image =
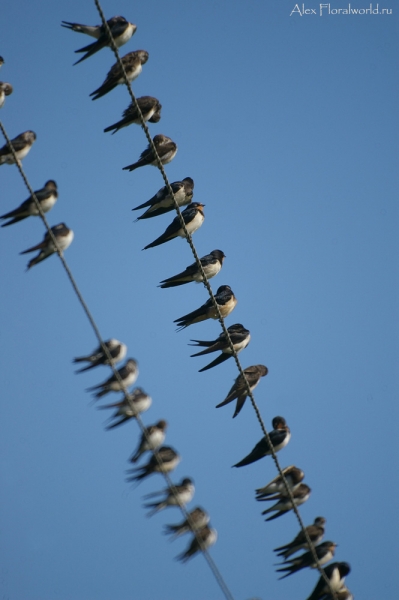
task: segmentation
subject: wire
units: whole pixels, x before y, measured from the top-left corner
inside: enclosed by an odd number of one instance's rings
[[[251,402],[264,435],[271,450],[271,454],[283,482],[294,511],[319,571],[326,582],[335,600],[336,596],[334,591],[320,564],[313,544],[308,535],[298,510],[295,504],[293,495],[282,470],[255,400],[224,321],[190,234],[188,232],[184,220],[163,166],[127,77],[110,29],[98,0],[94,0],[118,63],[120,67],[130,96],[139,116],[140,121],[168,191],[173,200],[181,225],[210,297],[240,374],[246,386]],[[33,199],[51,240],[54,245],[72,286],[92,327],[102,349],[109,361],[115,377],[120,385],[126,399],[132,407],[131,399],[116,368],[112,363],[111,357],[88,307],[83,298],[55,237],[50,227],[34,192],[31,187],[4,127],[0,120],[0,128],[12,152],[15,162],[23,180]],[[196,535],[195,528],[191,527],[205,557],[223,592],[228,599],[232,597],[214,562],[207,551],[203,546],[202,540]],[[178,502],[176,491],[167,473],[162,471],[162,463],[156,451],[153,453],[162,472],[185,517],[192,526],[190,516],[183,505]],[[138,414],[136,419],[145,438],[148,442],[148,434]]]
[[[330,582],[321,566],[313,544],[307,532],[304,524],[294,500],[293,492],[288,485],[287,481],[280,465],[253,394],[225,324],[208,279],[206,275],[190,234],[187,229],[178,204],[175,198],[174,193],[156,149],[129,81],[117,48],[100,4],[99,0],[94,0],[97,9],[102,20],[104,28],[107,33],[110,44],[122,73],[131,99],[138,114],[141,125],[160,171],[169,194],[173,200],[175,209],[180,221],[180,223],[197,265],[203,279],[203,282],[208,292],[235,361],[239,372],[245,383],[246,389],[261,428],[271,450],[271,455],[276,467],[283,482],[287,494],[291,502],[293,510],[297,518],[315,562],[317,569],[327,584],[332,596],[334,600],[337,600],[335,592],[332,587]]]
[[[38,200],[28,180],[9,137],[1,121],[0,122],[0,128],[6,141],[10,148],[14,159],[20,174],[35,203],[36,207],[65,270],[72,286],[85,313],[93,329],[99,343],[109,362],[114,375],[120,386],[126,400],[134,412],[134,407],[129,394],[118,371],[113,363],[109,350],[105,344],[98,327],[80,291],[76,282],[59,246],[56,238],[49,225]],[[182,513],[189,524],[192,531],[207,562],[225,597],[229,600],[235,600],[232,595],[220,572],[212,558],[205,547],[186,508],[180,501],[175,487],[168,474],[162,468],[163,464],[156,450],[151,451],[155,458],[162,474]],[[135,418],[144,437],[149,443],[149,436],[139,414]]]

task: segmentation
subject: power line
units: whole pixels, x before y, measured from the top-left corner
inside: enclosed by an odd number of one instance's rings
[[[239,371],[245,383],[247,391],[264,435],[270,446],[273,459],[285,486],[287,494],[291,501],[294,512],[304,533],[318,569],[329,586],[334,598],[336,597],[325,574],[320,565],[312,543],[308,536],[298,510],[294,503],[294,499],[278,460],[246,377],[241,365],[220,311],[190,235],[187,230],[178,205],[154,144],[152,140],[131,87],[110,30],[98,0],[94,0],[102,20],[113,50],[123,74],[127,88],[140,118],[141,124],[153,153],[169,193],[173,200],[182,227],[206,287],[215,309]],[[83,298],[59,247],[56,239],[48,223],[40,205],[29,183],[7,134],[1,122],[0,127],[13,155],[18,169],[33,199],[66,272],[72,286],[79,300],[101,346],[106,356],[110,360],[109,352],[103,341],[98,328]],[[120,384],[126,399],[130,404],[130,398],[117,370],[111,362],[111,367],[117,380]],[[201,548],[218,580],[218,571],[205,548]],[[142,432],[146,436],[146,432],[140,417],[137,415],[136,419]],[[174,491],[174,487],[168,475],[161,470],[169,486]],[[190,523],[190,518],[185,508],[179,505],[183,513]],[[226,586],[224,592],[227,598],[233,598]],[[156,452],[153,452],[160,468],[162,464]],[[200,546],[202,546],[201,540],[196,536]],[[219,582],[223,590],[224,585]]]
[[[174,193],[144,119],[141,110],[126,74],[125,69],[104,14],[101,6],[99,0],[94,0],[97,9],[108,37],[110,44],[122,73],[127,88],[133,104],[139,116],[139,120],[164,181],[166,187],[170,196],[173,200],[174,206],[186,238],[196,262],[213,305],[232,354],[236,363],[239,372],[244,382],[259,424],[271,450],[271,455],[276,467],[283,482],[287,494],[291,502],[293,510],[296,516],[318,570],[328,586],[334,600],[336,600],[336,594],[332,587],[330,582],[321,566],[313,544],[307,532],[304,524],[294,500],[294,496],[288,484],[275,452],[258,407],[230,336],[225,324],[219,308],[197,252],[191,236],[187,229],[178,204],[175,198]]]
[[[109,362],[114,375],[120,386],[126,400],[134,412],[130,396],[117,369],[112,362],[112,358],[108,348],[105,344],[98,327],[80,291],[76,282],[59,246],[56,238],[48,223],[41,206],[30,184],[12,145],[11,141],[1,121],[0,122],[0,128],[6,141],[9,146],[14,159],[20,174],[35,203],[36,207],[65,270],[72,286],[85,313],[101,347]],[[183,515],[188,522],[193,533],[210,568],[222,591],[227,600],[235,600],[232,595],[220,572],[196,530],[190,515],[183,504],[181,504],[174,485],[168,474],[163,469],[163,464],[156,450],[151,450],[156,460],[162,474]],[[135,418],[144,437],[149,442],[148,434],[139,414],[137,414]]]

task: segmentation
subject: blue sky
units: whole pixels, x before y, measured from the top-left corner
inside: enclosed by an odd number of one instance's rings
[[[397,553],[398,296],[397,113],[398,14],[393,0],[378,5],[393,10],[393,15],[290,15],[296,2],[226,1],[189,3],[178,1],[140,3],[103,1],[106,18],[120,13],[139,27],[121,54],[144,48],[151,56],[133,87],[136,96],[155,95],[163,105],[161,121],[149,129],[173,138],[180,150],[166,169],[170,182],[189,176],[195,180],[195,200],[205,204],[205,224],[193,236],[200,257],[218,247],[227,255],[223,268],[211,286],[231,285],[239,302],[225,324],[242,323],[251,331],[252,341],[240,357],[243,367],[263,362],[270,370],[254,393],[268,428],[274,415],[285,416],[293,437],[278,457],[283,467],[294,463],[304,470],[313,494],[300,511],[306,524],[320,514],[327,519],[326,538],[338,543],[336,559],[350,562],[353,570],[346,583],[358,599],[398,598]],[[149,199],[162,185],[160,173],[150,166],[128,174],[121,168],[135,161],[147,144],[142,130],[134,125],[111,136],[102,130],[119,119],[130,99],[122,86],[93,103],[88,95],[101,84],[115,59],[107,48],[76,67],[74,51],[91,39],[59,27],[62,20],[91,24],[100,22],[93,2],[3,2],[0,24],[0,54],[6,59],[0,77],[15,87],[0,115],[10,137],[32,128],[38,139],[23,164],[33,189],[40,189],[48,179],[56,179],[60,199],[48,216],[51,226],[63,221],[75,231],[75,239],[65,256],[105,339],[113,336],[125,342],[141,369],[137,383],[153,397],[153,407],[142,417],[146,426],[164,417],[169,423],[167,443],[178,449],[183,459],[172,479],[194,478],[197,492],[188,509],[200,504],[208,510],[220,538],[211,553],[235,598],[307,598],[318,577],[308,570],[278,582],[272,549],[293,539],[299,527],[293,514],[265,524],[253,491],[275,476],[274,464],[268,458],[242,469],[230,469],[262,436],[250,404],[232,421],[233,406],[217,409],[237,375],[233,360],[200,375],[205,359],[190,357],[189,339],[215,339],[221,331],[218,322],[205,321],[176,334],[173,320],[205,303],[208,294],[199,284],[164,291],[156,286],[194,261],[183,239],[141,252],[172,221],[173,213],[135,224],[131,208]],[[18,253],[43,239],[43,225],[37,218],[0,230],[2,410],[0,422],[1,490],[0,544],[2,595],[11,600],[216,599],[222,596],[202,556],[183,566],[172,559],[189,543],[187,538],[171,543],[161,534],[163,524],[180,521],[178,509],[168,509],[148,520],[142,507],[142,495],[164,487],[163,478],[154,476],[134,490],[124,482],[124,471],[139,434],[135,422],[105,433],[106,411],[97,411],[85,389],[109,376],[106,368],[75,376],[71,358],[91,351],[97,343],[56,256],[25,272],[27,259]],[[17,207],[28,195],[16,168],[4,164],[1,168],[1,214]],[[351,6],[369,8],[369,3],[355,2]]]

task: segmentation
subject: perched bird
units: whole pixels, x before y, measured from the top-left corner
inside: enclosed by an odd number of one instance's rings
[[[87,53],[75,63],[75,65],[88,58],[103,48],[111,45],[109,39],[108,34],[104,25],[92,26],[88,26],[76,23],[62,21],[61,26],[72,30],[76,32],[83,33],[95,38],[97,41],[81,48],[75,51],[75,53],[82,53]],[[109,26],[115,45],[119,48],[131,39],[137,28],[137,26],[129,22],[123,16],[114,16],[106,22]]]
[[[210,299],[198,309],[179,318],[174,321],[177,325],[177,332],[191,325],[211,318],[217,320],[219,317],[211,299]],[[219,287],[214,297],[219,308],[222,317],[225,318],[231,313],[237,304],[237,300],[229,285],[224,285]]]
[[[278,475],[266,485],[261,488],[256,489],[256,500],[260,501],[264,498],[276,494],[282,494],[286,493],[286,489],[282,476]],[[305,475],[303,471],[292,465],[283,469],[282,470],[286,482],[290,490],[295,490],[303,480]]]
[[[275,514],[264,520],[266,521],[270,521],[279,517],[293,509],[293,505],[290,498],[287,494],[280,494],[270,497],[262,498],[263,501],[268,501],[277,500],[276,504],[262,512],[262,516],[271,512],[275,512]],[[306,502],[309,499],[311,491],[310,487],[305,484],[301,483],[296,489],[291,492],[294,499],[294,505],[299,506]]]
[[[128,396],[128,398],[124,398],[120,401],[109,405],[100,406],[97,408],[102,409],[115,408],[117,409],[114,414],[110,419],[114,419],[114,422],[104,428],[108,430],[112,429],[124,423],[149,409],[152,403],[152,398],[142,390],[142,388],[137,387]]]
[[[204,221],[205,216],[203,210],[205,205],[195,202],[188,205],[186,209],[181,214],[189,234],[191,235],[201,226]],[[177,215],[169,226],[168,226],[163,234],[151,243],[145,246],[143,250],[157,246],[169,241],[177,237],[185,237],[184,231],[181,225],[179,217]]]
[[[28,130],[28,131],[22,133],[12,140],[11,139],[11,144],[14,150],[18,160],[21,160],[27,155],[36,139],[36,134],[32,131]],[[15,160],[10,147],[7,143],[0,150],[0,165],[5,164],[5,163],[10,165],[15,164]]]
[[[58,251],[48,231],[44,237],[42,242],[20,253],[21,255],[32,252],[36,250],[41,250],[37,256],[30,260],[27,266],[27,270],[45,259],[56,252]],[[74,237],[74,232],[65,225],[65,223],[61,223],[51,228],[51,230],[58,246],[58,250],[63,254],[63,251],[67,249],[72,242]]]
[[[189,513],[189,519],[185,519],[183,522],[173,525],[165,525],[165,534],[172,534],[174,538],[189,532],[199,530],[205,527],[209,523],[210,519],[209,515],[201,507],[197,507]]]
[[[351,569],[349,564],[345,562],[334,562],[324,568],[324,572],[330,583],[330,588],[323,577],[321,575],[313,591],[307,600],[319,600],[326,595],[330,594],[331,587],[335,593],[345,589],[345,577],[350,573]]]
[[[61,26],[79,33],[85,34],[98,40],[103,35],[106,30],[103,24],[94,26],[90,26],[66,21],[62,21]],[[123,23],[127,23],[126,18],[119,16],[115,16],[106,21],[112,33],[114,38],[113,27]],[[118,48],[121,45],[116,44]]]
[[[5,102],[5,97],[11,95],[13,91],[13,88],[11,84],[3,82],[0,82],[0,108],[2,108]]]
[[[32,195],[16,209],[0,216],[0,219],[12,219],[1,226],[3,227],[8,226],[18,222],[30,216],[37,216],[40,214]],[[42,210],[45,213],[51,210],[58,198],[58,193],[56,181],[50,180],[45,183],[43,188],[34,192],[36,198],[39,203]]]
[[[139,76],[142,71],[142,65],[146,63],[149,57],[148,51],[143,50],[138,50],[126,54],[121,60],[125,70],[127,78],[130,83]],[[125,82],[124,76],[118,62],[112,66],[103,83],[100,87],[89,95],[93,97],[92,100],[95,100],[105,95],[114,89],[116,86]]]
[[[278,556],[282,556],[285,560],[300,550],[308,548],[308,544],[304,533],[302,529],[292,542],[274,549]],[[326,521],[325,517],[316,517],[313,524],[306,527],[306,531],[313,545],[319,544],[322,540],[324,536],[325,530],[324,526]]]
[[[122,381],[122,385],[114,374],[104,382],[100,384],[87,388],[86,391],[100,390],[94,394],[94,398],[100,398],[108,393],[112,391],[118,392],[123,390],[123,388],[127,388],[134,384],[139,374],[138,368],[136,360],[130,358],[123,367],[117,370],[118,374]]]
[[[196,532],[196,536],[192,540],[190,544],[185,551],[180,554],[175,559],[183,562],[187,562],[190,558],[199,552],[204,548],[207,549],[214,544],[217,540],[217,531],[207,526]],[[200,541],[199,543],[198,538]]]
[[[283,579],[300,570],[307,567],[316,568],[316,564],[311,551],[307,551],[296,558],[281,564],[287,564],[287,566],[280,569],[276,569],[277,572],[285,572],[287,573],[278,579]],[[319,562],[321,566],[331,561],[334,556],[337,545],[334,542],[326,541],[315,547],[315,551]]]
[[[108,358],[100,344],[91,355],[73,358],[73,363],[86,362],[90,363],[90,364],[76,371],[77,374],[91,369],[97,366],[102,365],[116,364],[117,363],[125,358],[127,350],[127,346],[121,342],[115,339],[111,339],[104,342],[104,346],[108,349],[109,354],[111,357],[111,362]]]
[[[172,196],[170,194],[168,189],[165,185],[148,201],[132,209],[133,211],[148,207],[149,207],[136,221],[161,215],[174,209],[175,207]],[[188,177],[181,181],[173,182],[171,185],[174,197],[179,207],[190,204],[193,197],[194,182],[192,178]]]
[[[171,447],[167,446],[163,446],[153,454],[147,464],[143,466],[128,470],[129,477],[125,478],[127,482],[141,481],[143,479],[155,473],[168,473],[174,470],[179,463],[181,459],[180,455]],[[161,464],[157,464],[159,460]]]
[[[238,415],[242,408],[248,395],[246,382],[245,381],[241,374],[236,378],[235,382],[224,401],[215,406],[218,408],[224,406],[236,399],[237,399],[236,407],[233,415],[233,419]],[[255,389],[259,382],[261,377],[268,375],[268,368],[262,364],[248,367],[244,371],[244,373],[248,382],[251,392]]]
[[[284,418],[277,415],[272,421],[273,430],[269,434],[270,441],[275,452],[277,452],[287,445],[291,436],[290,430]],[[233,466],[236,467],[240,467],[245,466],[257,461],[266,456],[272,454],[270,445],[266,437],[263,437],[246,457]]]
[[[161,420],[155,424],[150,426],[145,429],[145,434],[143,433],[140,440],[137,448],[130,459],[129,458],[130,462],[135,463],[139,460],[144,453],[148,451],[153,450],[159,447],[164,443],[166,435],[165,432],[167,428],[168,424],[165,420]]]
[[[161,500],[155,502],[143,504],[143,507],[153,509],[146,515],[149,517],[169,506],[184,506],[192,500],[195,490],[194,484],[192,479],[187,477],[182,479],[181,483],[167,488],[160,491],[148,494],[143,498],[147,499],[163,494],[165,497]]]
[[[145,96],[137,98],[137,102],[143,117],[144,121],[148,121],[152,123],[156,123],[160,121],[161,117],[161,112],[162,106],[156,98],[149,96]],[[129,106],[123,113],[123,119],[104,129],[104,132],[112,131],[112,135],[122,128],[134,124],[140,125],[141,123],[137,109],[133,102]]]
[[[177,144],[168,137],[162,134],[156,134],[152,140],[159,158],[163,165],[170,163],[177,153]],[[138,168],[149,165],[157,166],[157,158],[150,144],[149,146],[142,152],[138,161],[121,169],[131,171],[132,171]]]
[[[203,278],[196,262],[195,262],[190,265],[182,272],[170,278],[164,280],[160,282],[162,284],[157,287],[163,288],[167,288],[179,286],[192,282],[202,282]],[[213,250],[211,253],[201,258],[200,261],[203,269],[208,280],[218,274],[222,267],[225,256],[223,252],[219,250]]]
[[[199,370],[199,372],[205,371],[225,361],[233,356],[227,337],[223,331],[216,340],[211,341],[191,340],[196,343],[189,345],[200,347],[206,347],[206,349],[192,355],[191,357],[199,356],[221,350],[222,354],[206,366]],[[251,338],[249,330],[245,329],[242,324],[235,324],[227,328],[232,344],[237,354],[249,344]]]

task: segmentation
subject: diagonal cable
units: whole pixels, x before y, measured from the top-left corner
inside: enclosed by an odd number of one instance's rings
[[[335,592],[321,565],[316,553],[315,548],[307,532],[304,524],[294,500],[293,492],[288,485],[287,481],[278,460],[258,407],[230,336],[208,280],[190,234],[187,229],[178,204],[175,198],[173,190],[167,176],[160,158],[132,89],[111,32],[101,7],[99,0],[94,0],[97,9],[102,20],[103,25],[107,33],[111,48],[113,51],[124,78],[124,81],[133,104],[139,116],[140,123],[152,151],[168,192],[173,200],[175,209],[180,221],[180,223],[197,265],[216,312],[224,334],[225,335],[239,372],[245,383],[246,388],[261,428],[271,450],[271,455],[277,469],[285,487],[286,493],[290,500],[295,514],[313,557],[317,568],[327,585],[334,600],[337,600]]]
[[[49,225],[41,206],[29,182],[9,137],[1,121],[0,122],[0,128],[6,141],[10,148],[17,167],[22,178],[34,201],[36,207],[65,270],[69,280],[87,317],[101,347],[108,360],[114,375],[121,387],[125,399],[129,404],[133,412],[134,410],[131,397],[127,390],[119,373],[112,361],[109,350],[105,344],[98,327],[81,293],[77,284],[60,248],[57,240]],[[185,506],[180,501],[175,487],[168,474],[163,469],[163,464],[156,449],[151,451],[157,462],[161,474],[163,475],[170,490],[176,500],[177,504],[188,523],[213,573],[227,600],[234,600],[234,599],[221,574],[195,529],[195,525],[192,520]],[[144,437],[149,442],[149,437],[145,427],[139,414],[137,414],[135,418]]]

